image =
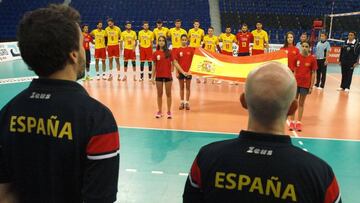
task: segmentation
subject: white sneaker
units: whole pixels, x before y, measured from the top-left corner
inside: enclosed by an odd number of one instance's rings
[[[351,90],[347,88],[343,91],[348,92]]]
[[[96,78],[98,80],[100,80],[100,75],[97,75]]]
[[[344,91],[344,89],[340,87],[341,88],[337,88],[337,91]]]
[[[321,87],[317,87],[318,90],[323,90],[323,88]]]
[[[106,80],[107,78],[105,74],[103,74],[102,77],[103,80]]]

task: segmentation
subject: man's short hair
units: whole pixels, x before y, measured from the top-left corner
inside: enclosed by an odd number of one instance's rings
[[[201,22],[197,19],[195,19],[194,18],[193,23],[197,23],[195,22],[199,23]]]
[[[108,22],[113,22],[114,24],[114,20],[112,18],[108,18],[107,21]]]
[[[149,22],[147,21],[143,21],[143,26],[145,24],[149,24]]]
[[[211,26],[207,29],[211,29],[214,30],[214,27]]]
[[[126,21],[125,24],[126,25],[130,24],[131,26],[131,22],[130,21]]]
[[[163,24],[163,21],[159,19],[160,20],[157,20],[156,24]]]
[[[175,23],[180,22],[181,23],[182,22],[181,19],[177,19],[176,18]]]
[[[18,43],[22,58],[29,67],[29,69],[34,71],[39,76],[45,77],[65,68],[67,63],[71,63],[70,58],[70,52],[80,50],[80,31],[79,27],[80,21],[80,14],[74,9],[65,5],[51,5],[46,8],[42,8],[32,11],[26,13],[21,20],[18,26],[17,35]]]

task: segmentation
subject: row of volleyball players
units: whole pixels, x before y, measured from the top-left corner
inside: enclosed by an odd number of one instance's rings
[[[256,23],[256,30],[249,32],[247,24],[243,24],[240,31],[236,35],[232,34],[231,27],[227,26],[224,33],[217,36],[214,35],[214,28],[210,27],[208,29],[207,35],[205,35],[204,30],[200,28],[200,24],[199,20],[194,20],[192,29],[187,32],[181,25],[182,21],[179,19],[175,20],[175,27],[169,29],[163,26],[163,21],[157,20],[156,27],[153,31],[149,30],[149,23],[146,21],[143,22],[143,29],[137,33],[132,30],[132,26],[130,22],[125,22],[125,31],[121,32],[120,28],[116,26],[113,19],[107,19],[108,26],[104,29],[101,21],[98,21],[97,28],[89,33],[89,25],[83,25],[84,47],[86,51],[87,64],[85,80],[90,80],[89,72],[90,64],[90,43],[95,43],[95,66],[98,80],[100,79],[99,66],[99,61],[102,60],[102,69],[103,73],[102,78],[112,80],[113,61],[115,60],[116,64],[118,80],[125,81],[129,63],[131,61],[134,73],[136,70],[136,60],[135,49],[139,44],[140,56],[140,81],[144,80],[144,68],[146,61],[150,72],[152,68],[153,43],[158,44],[158,37],[163,36],[167,39],[171,39],[172,51],[181,47],[181,36],[185,34],[188,38],[189,47],[195,48],[200,47],[212,52],[217,52],[228,55],[233,55],[233,43],[237,43],[239,47],[237,51],[237,56],[246,56],[250,55],[250,43],[254,42],[252,49],[252,55],[264,53],[264,49],[268,47],[268,37],[267,32],[262,29],[262,23]],[[124,66],[125,76],[121,80],[120,76],[120,54],[123,50]],[[106,60],[108,56],[109,62],[110,73],[107,77],[106,73]],[[219,42],[222,42],[222,47],[219,46]],[[134,74],[134,80],[136,80],[136,74]]]

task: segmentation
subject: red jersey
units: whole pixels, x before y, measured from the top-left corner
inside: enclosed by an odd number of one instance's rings
[[[249,53],[250,51],[250,43],[253,42],[253,37],[252,33],[248,32],[244,33],[242,32],[238,32],[236,35],[236,36],[238,43],[238,53]]]
[[[94,41],[93,40],[90,34],[86,33],[83,33],[83,46],[85,50],[90,50],[90,43]]]
[[[297,65],[295,75],[297,82],[297,86],[300,87],[306,88],[310,88],[311,84],[311,73],[312,71],[316,71],[318,67],[317,66],[317,62],[315,57],[311,55],[307,56],[304,56],[299,54],[297,58]]]
[[[187,72],[190,70],[191,62],[192,64],[192,59],[194,55],[194,48],[190,47],[182,47],[177,49],[176,53],[174,53],[174,60],[177,60],[182,69],[186,72]]]
[[[287,51],[288,59],[288,66],[291,70],[291,71],[295,72],[294,71],[296,67],[297,59],[298,55],[300,55],[299,49],[297,47],[293,46],[288,46],[290,47],[282,47],[281,50],[285,50]]]
[[[172,70],[171,62],[173,61],[173,57],[170,50],[170,56],[169,58],[165,58],[165,53],[161,50],[156,50],[153,54],[152,60],[156,63],[155,64],[156,78],[172,78],[171,70]]]

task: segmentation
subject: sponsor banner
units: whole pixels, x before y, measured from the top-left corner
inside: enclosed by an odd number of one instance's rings
[[[20,52],[18,46],[17,47],[17,42],[3,42],[5,43],[0,43],[0,63],[2,62],[16,60],[21,59]]]
[[[341,47],[337,46],[333,46],[335,47],[331,47],[328,59],[328,63],[339,63],[339,62]]]

